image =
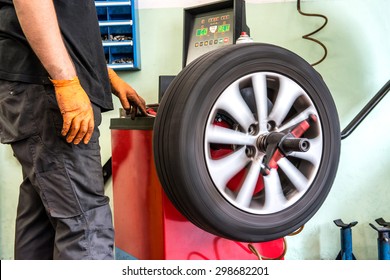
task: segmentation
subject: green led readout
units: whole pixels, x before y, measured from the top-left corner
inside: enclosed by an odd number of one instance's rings
[[[218,33],[228,32],[230,29],[230,24],[225,24],[223,25],[219,25],[218,28]]]
[[[210,32],[214,33],[216,29],[217,33],[222,33],[229,32],[230,30],[230,24],[223,24],[218,26],[218,28],[217,30],[215,25],[214,27],[215,27],[214,31],[212,31]],[[206,36],[208,33],[208,28],[201,28],[196,30],[196,36]],[[211,30],[211,26],[210,29]]]
[[[208,30],[207,28],[203,28],[201,29],[197,29],[196,36],[203,36],[207,35],[208,31]]]

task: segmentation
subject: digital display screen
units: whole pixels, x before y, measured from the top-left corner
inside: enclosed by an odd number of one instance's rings
[[[187,56],[186,65],[198,57],[212,50],[228,45],[233,44],[234,37],[233,36],[234,16],[233,9],[225,9],[214,12],[210,12],[196,15],[193,21],[193,25],[191,29],[191,34],[189,38],[188,52]]]
[[[216,28],[218,30],[215,32],[222,33],[229,32],[230,30],[230,24],[223,24],[225,25],[214,26],[210,27],[210,28],[213,34],[215,31]],[[196,29],[196,36],[204,36],[208,34],[208,29],[206,28]]]
[[[223,25],[219,25],[218,28],[218,32],[220,33],[229,32],[230,30],[230,24],[225,24]]]
[[[207,28],[203,28],[201,29],[197,29],[196,34],[196,36],[203,36],[207,35],[208,31],[208,30]]]

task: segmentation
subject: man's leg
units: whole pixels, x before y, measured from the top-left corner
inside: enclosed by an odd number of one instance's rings
[[[18,91],[23,92],[5,102],[15,105],[19,104],[19,108],[8,106],[4,108],[17,112],[25,124],[21,126],[11,122],[6,124],[10,140],[15,155],[22,165],[25,176],[31,183],[35,192],[39,196],[55,232],[55,242],[46,246],[54,249],[53,258],[58,259],[113,259],[113,239],[114,235],[108,197],[104,196],[104,188],[101,164],[98,126],[101,121],[100,109],[94,105],[95,121],[95,131],[88,145],[83,144],[75,145],[67,143],[60,133],[62,126],[62,118],[57,105],[53,88],[49,86],[18,84],[13,92]],[[27,243],[20,240],[33,228],[39,228],[43,224],[41,220],[32,218],[38,211],[30,213],[19,203],[17,235],[16,256],[24,255],[23,251]],[[23,217],[26,221],[30,219],[37,223],[36,225],[23,222],[19,217]],[[18,131],[20,127],[26,127],[25,131]],[[33,195],[29,200],[34,201]]]
[[[55,232],[40,198],[28,178],[26,178],[20,186],[19,200],[16,223],[15,244],[14,253],[15,251],[15,259],[36,260],[36,259],[47,260],[53,259],[53,254],[54,236]]]

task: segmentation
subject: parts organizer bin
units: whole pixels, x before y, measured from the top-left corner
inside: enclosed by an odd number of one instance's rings
[[[114,0],[109,0],[101,1],[95,1],[102,40],[105,55],[108,66],[116,70],[140,70],[139,40],[138,25],[137,0],[122,1]]]

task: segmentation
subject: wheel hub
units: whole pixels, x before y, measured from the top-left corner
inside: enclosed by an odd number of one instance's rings
[[[305,152],[309,151],[310,147],[310,143],[308,139],[299,137],[310,127],[310,122],[318,119],[314,116],[310,116],[308,120],[305,120],[297,125],[291,132],[272,132],[260,135],[257,139],[256,144],[256,148],[261,152],[265,154],[264,161],[264,165],[265,175],[269,174],[271,168],[277,168],[277,161],[282,158],[287,156],[293,152]]]

